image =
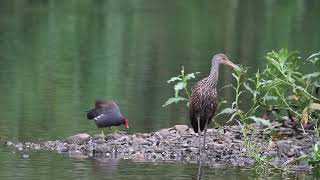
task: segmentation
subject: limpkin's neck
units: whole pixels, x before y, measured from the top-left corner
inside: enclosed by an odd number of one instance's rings
[[[214,88],[217,86],[218,79],[219,67],[219,62],[217,61],[213,61],[212,63],[210,75],[208,77],[208,81],[209,81],[211,86]]]

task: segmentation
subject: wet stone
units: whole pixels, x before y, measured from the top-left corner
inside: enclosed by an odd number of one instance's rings
[[[162,129],[157,132],[155,133],[159,133],[165,140],[170,134],[170,133],[169,129]]]
[[[190,128],[186,125],[175,125],[174,127],[176,131],[180,134],[185,134],[189,132],[187,130]]]
[[[143,145],[147,145],[150,144],[148,141],[142,138],[133,138],[132,143],[133,146]]]
[[[15,145],[16,149],[20,151],[24,150],[23,149],[23,144],[21,143],[19,143]]]
[[[105,137],[106,142],[107,141],[110,141],[118,139],[123,136],[121,135],[123,134],[116,133],[112,133],[114,134],[110,134]]]
[[[89,140],[91,136],[90,135],[86,133],[81,133],[83,134],[79,134],[72,136],[68,137],[65,141],[69,143],[83,144]]]
[[[21,157],[24,159],[28,159],[29,157],[29,155],[27,154],[23,154]]]
[[[6,145],[9,146],[15,145],[10,141],[7,141]]]
[[[153,137],[159,140],[164,138],[163,137],[159,132],[155,132],[157,133],[154,133]]]

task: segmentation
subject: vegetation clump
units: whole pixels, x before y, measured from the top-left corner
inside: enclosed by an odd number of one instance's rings
[[[221,110],[214,118],[223,114],[229,114],[231,119],[227,122],[233,121],[237,122],[241,128],[242,132],[242,140],[246,148],[247,155],[255,159],[259,166],[258,167],[263,170],[267,167],[272,166],[268,161],[268,157],[261,155],[259,148],[253,143],[252,136],[248,136],[248,131],[254,134],[255,130],[250,123],[255,122],[264,126],[266,131],[275,136],[274,131],[275,127],[285,125],[296,130],[301,133],[306,133],[307,130],[315,135],[315,142],[310,155],[301,157],[301,159],[307,159],[312,168],[320,165],[320,152],[318,148],[320,141],[319,127],[320,113],[320,52],[311,55],[305,59],[300,57],[298,52],[282,49],[278,51],[273,51],[266,54],[264,65],[250,76],[246,67],[241,67],[232,74],[237,83],[228,85],[227,88],[232,88],[235,93],[235,100],[228,107]],[[166,106],[174,102],[184,101],[188,103],[188,90],[187,85],[188,80],[195,78],[196,73],[184,74],[183,68],[179,76],[171,78],[168,82],[179,81],[174,87],[175,93],[175,97],[168,100],[164,106]],[[179,90],[185,90],[184,96],[179,95]],[[242,98],[246,98],[245,102],[240,101]],[[261,112],[265,112],[262,117]]]

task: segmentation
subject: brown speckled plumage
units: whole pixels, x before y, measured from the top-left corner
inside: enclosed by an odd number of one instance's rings
[[[198,128],[197,115],[200,119],[200,131],[202,132],[204,129],[205,123],[209,124],[215,112],[217,105],[217,96],[216,85],[213,81],[210,77],[205,78],[200,81],[193,87],[192,92],[190,99],[189,110],[191,123],[193,128],[196,133],[198,132]]]
[[[199,150],[201,155],[201,144],[200,135],[203,130],[204,132],[204,146],[205,144],[205,135],[207,127],[216,111],[218,100],[218,96],[216,88],[218,77],[219,65],[224,64],[228,65],[234,68],[238,67],[230,61],[228,59],[225,54],[217,54],[213,56],[212,61],[211,71],[208,77],[205,78],[196,83],[194,87],[192,88],[192,92],[190,98],[189,111],[191,124],[195,132],[199,134]],[[201,124],[199,129],[198,124]]]

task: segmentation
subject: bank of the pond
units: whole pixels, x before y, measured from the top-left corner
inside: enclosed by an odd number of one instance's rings
[[[49,141],[37,143],[31,142],[19,143],[7,142],[8,146],[12,147],[12,151],[19,151],[27,154],[27,150],[52,150],[61,153],[66,153],[73,157],[82,158],[91,157],[100,158],[111,158],[130,159],[138,161],[169,161],[196,162],[199,156],[198,151],[199,140],[197,134],[194,133],[192,129],[185,125],[177,125],[171,128],[164,129],[151,133],[142,133],[128,134],[124,132],[118,132],[104,136],[100,134],[92,136],[85,133],[76,135],[69,137],[64,140]],[[284,135],[279,139],[270,142],[271,137],[270,131],[266,131],[258,125],[253,125],[256,131],[252,143],[257,144],[262,155],[271,158],[270,162],[274,165],[279,166],[287,164],[296,169],[309,169],[308,163],[304,161],[296,161],[295,159],[303,155],[310,154],[311,148],[314,141],[313,135],[309,133],[303,134],[295,131],[289,128],[279,128],[278,133]],[[220,129],[208,129],[207,134],[207,141],[203,157],[205,164],[212,165],[250,166],[255,164],[255,160],[247,156],[245,147],[242,141],[241,131],[239,126],[227,126]],[[249,132],[247,136],[252,136]]]

